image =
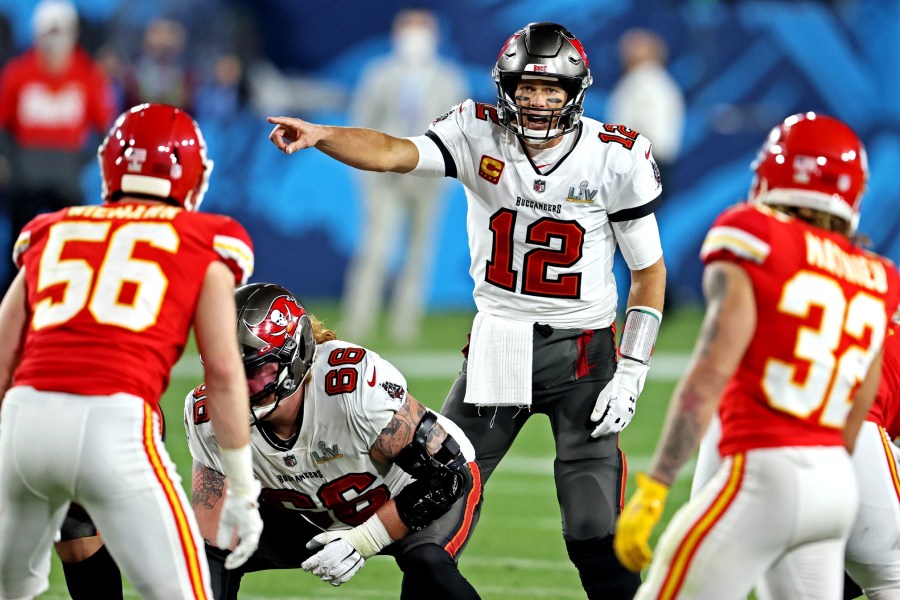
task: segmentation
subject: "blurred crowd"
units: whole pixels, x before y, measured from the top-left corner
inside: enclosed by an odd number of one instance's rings
[[[166,16],[152,17],[139,26],[117,15],[100,23],[84,18],[70,0],[39,0],[30,15],[28,35],[15,30],[14,21],[0,12],[0,205],[9,227],[0,229],[0,290],[7,288],[14,274],[9,261],[16,235],[35,214],[90,200],[83,197],[84,167],[94,160],[98,143],[117,115],[129,107],[145,102],[167,103],[184,109],[202,123],[227,123],[254,107],[258,113],[304,111],[344,104],[346,92],[319,81],[284,74],[257,54],[254,21],[238,11],[220,11],[202,27],[188,27],[188,22]],[[16,40],[30,39],[28,47],[17,47]]]

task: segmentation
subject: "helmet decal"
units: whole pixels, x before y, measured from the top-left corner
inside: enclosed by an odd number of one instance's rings
[[[305,310],[298,306],[295,298],[288,296],[279,296],[273,300],[263,320],[256,324],[246,323],[249,330],[266,343],[268,347],[282,347],[288,338],[292,337],[298,326],[299,320],[302,315],[306,314]],[[259,353],[265,352],[266,348],[262,348]]]

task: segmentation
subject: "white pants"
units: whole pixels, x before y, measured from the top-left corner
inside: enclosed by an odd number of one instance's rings
[[[397,280],[391,305],[389,331],[395,341],[408,342],[417,339],[427,297],[434,253],[437,245],[436,227],[444,209],[443,197],[446,187],[444,180],[387,173],[364,173],[362,177],[365,212],[362,240],[347,271],[342,304],[341,338],[361,342],[371,336],[382,305],[382,299],[392,257],[400,241],[406,239],[407,243],[402,252],[402,268]]]
[[[842,447],[791,447],[755,450],[726,457],[706,486],[676,513],[657,545],[648,576],[635,598],[724,600],[745,598],[757,582],[764,581],[772,597],[787,600],[841,600],[842,594],[844,547],[858,507],[857,489],[850,458]]]
[[[174,467],[160,439],[158,418],[142,399],[126,394],[107,396],[84,396],[36,391],[27,387],[14,387],[7,393],[0,410],[0,599],[30,598],[48,589],[51,545],[72,500],[82,505],[92,517],[114,559],[142,597],[162,600],[212,598],[205,552],[199,530]]]
[[[896,455],[899,450],[887,438],[886,432],[874,423],[865,421],[858,435],[852,461],[859,489],[860,507],[846,546],[845,569],[863,589],[870,600],[900,600],[900,482],[897,477],[898,463]],[[717,448],[721,433],[719,418],[714,418],[702,439],[690,496],[695,497],[717,470],[720,459]]]
[[[848,541],[846,552],[846,569],[851,576],[864,590],[869,600],[900,600],[900,482],[897,477],[896,447],[888,440],[886,432],[874,423],[865,421],[860,429],[853,455],[853,463],[860,491],[860,510]]]

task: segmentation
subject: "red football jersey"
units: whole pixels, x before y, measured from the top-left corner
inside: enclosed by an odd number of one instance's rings
[[[900,275],[889,260],[853,245],[847,238],[762,206],[743,204],[724,211],[713,224],[702,246],[701,257],[706,264],[723,259],[738,264],[748,273],[753,284],[757,315],[756,330],[735,374],[726,386],[719,409],[722,426],[720,452],[723,456],[755,448],[784,446],[843,445],[841,433],[855,393],[883,342],[889,322],[900,300]]]
[[[204,276],[211,261],[221,260],[233,270],[235,282],[243,285],[252,273],[254,259],[251,240],[244,228],[230,217],[186,211],[169,205],[117,201],[99,206],[77,206],[36,217],[22,230],[13,253],[17,266],[25,268],[30,321],[20,362],[14,374],[14,384],[31,386],[37,389],[89,395],[109,395],[120,391],[135,394],[156,406],[168,383],[171,368],[181,355],[191,327]]]
[[[887,430],[889,436],[892,440],[900,435],[900,325],[893,323],[890,328],[884,343],[882,374],[876,398],[867,420],[874,422]]]

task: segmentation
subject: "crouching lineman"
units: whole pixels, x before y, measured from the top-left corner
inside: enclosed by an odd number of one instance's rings
[[[482,481],[471,444],[454,423],[426,408],[408,393],[404,376],[373,351],[339,340],[305,309],[289,291],[275,284],[250,284],[236,290],[237,328],[251,399],[251,442],[254,472],[263,484],[259,507],[265,525],[258,551],[241,567],[230,571],[223,566],[227,552],[206,544],[216,600],[236,599],[244,572],[301,567],[335,586],[346,582],[376,553],[393,555],[404,574],[400,599],[474,599],[480,596],[458,570],[457,560],[480,514]],[[208,421],[204,386],[199,386],[186,397],[185,422],[193,463],[192,502],[203,536],[212,541],[227,486],[214,433]]]

